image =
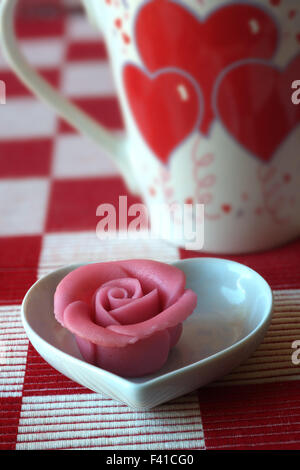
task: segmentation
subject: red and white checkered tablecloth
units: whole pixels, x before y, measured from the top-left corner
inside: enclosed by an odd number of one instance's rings
[[[293,342],[300,339],[300,240],[267,253],[229,257],[253,268],[265,277],[274,290],[275,310],[271,326],[261,346],[247,361],[218,382],[148,411],[135,411],[104,396],[92,392],[60,374],[43,360],[28,341],[20,320],[20,304],[26,292],[38,277],[60,266],[72,263],[141,257],[169,261],[200,254],[183,251],[160,241],[100,241],[96,236],[96,207],[103,202],[118,204],[118,195],[129,195],[129,204],[137,200],[127,190],[116,169],[100,149],[57,117],[55,113],[35,98],[19,81],[0,55],[0,79],[7,83],[7,103],[0,106],[0,449],[161,449],[300,449],[300,366],[292,363]],[[40,72],[67,96],[117,134],[122,132],[122,122],[104,44],[98,32],[92,29],[73,1],[64,1],[69,7],[69,14],[64,14],[60,7],[61,0],[51,1],[52,9],[44,16],[46,2],[26,1],[27,5],[16,25],[24,53]]]

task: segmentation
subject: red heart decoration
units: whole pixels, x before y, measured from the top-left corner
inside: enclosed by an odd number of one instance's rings
[[[184,70],[194,77],[199,84],[205,100],[205,114],[201,124],[202,133],[207,133],[214,117],[211,101],[212,90],[216,79],[224,67],[234,62],[248,58],[261,58],[268,59],[272,57],[276,49],[278,40],[278,32],[274,21],[263,9],[246,4],[229,4],[216,9],[205,18],[198,18],[178,3],[168,0],[154,0],[145,4],[140,10],[136,20],[136,43],[145,66],[152,72],[167,67],[174,67]]]
[[[128,65],[124,68],[123,79],[129,103],[136,122],[142,134],[150,147],[156,155],[163,163],[167,162],[170,154],[178,144],[184,140],[198,125],[200,113],[200,96],[191,80],[182,74],[174,71],[163,71],[150,77],[134,65]]]
[[[217,112],[226,129],[247,149],[263,161],[268,162],[272,157],[279,146],[288,135],[300,122],[300,107],[292,103],[291,97],[292,93],[291,84],[300,73],[300,54],[282,71],[269,64],[256,61],[250,61],[233,66],[224,76],[217,90],[216,99]]]

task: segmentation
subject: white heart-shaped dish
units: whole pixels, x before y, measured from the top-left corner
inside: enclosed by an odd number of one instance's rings
[[[101,369],[82,360],[73,335],[56,321],[53,311],[53,298],[56,287],[63,277],[80,265],[67,266],[52,272],[36,282],[27,293],[22,304],[22,321],[27,334],[32,344],[44,359],[56,369],[73,380],[96,392],[103,393],[120,402],[137,409],[149,409],[164,402],[192,391],[226,374],[247,358],[257,347],[262,340],[270,322],[273,308],[273,298],[271,288],[259,274],[244,265],[223,259],[209,258],[193,258],[179,261],[171,264],[183,270],[186,276],[186,287],[194,290],[198,296],[198,302],[196,310],[184,323],[183,333],[179,342],[171,351],[167,363],[157,373],[134,379],[127,379]]]

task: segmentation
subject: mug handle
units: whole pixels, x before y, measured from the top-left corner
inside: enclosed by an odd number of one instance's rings
[[[6,58],[16,73],[34,94],[51,106],[59,115],[80,131],[102,147],[112,159],[122,174],[129,189],[133,193],[138,194],[139,192],[136,182],[133,178],[129,162],[127,149],[128,147],[127,137],[116,136],[107,130],[84,112],[61,95],[45,80],[33,69],[25,59],[18,46],[14,30],[14,22],[15,10],[18,0],[2,0],[0,6],[0,33],[1,41]]]

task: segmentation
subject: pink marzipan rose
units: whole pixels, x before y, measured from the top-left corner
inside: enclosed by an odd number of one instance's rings
[[[65,327],[74,334],[83,358],[87,361],[104,369],[125,377],[136,377],[152,373],[161,368],[166,361],[170,350],[179,340],[182,330],[182,322],[194,311],[197,301],[197,296],[191,289],[185,289],[185,275],[181,270],[173,266],[159,262],[144,260],[126,260],[85,265],[74,270],[64,277],[57,287],[54,298],[54,310],[56,319]]]

